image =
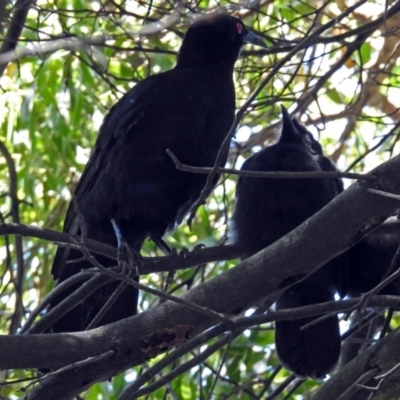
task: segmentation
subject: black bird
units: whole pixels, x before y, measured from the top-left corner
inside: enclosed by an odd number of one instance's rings
[[[79,212],[71,202],[64,224],[64,231],[73,234],[81,234],[83,230],[79,213],[83,217],[86,237],[118,247],[121,252],[138,252],[147,236],[165,248],[162,236],[179,224],[197,199],[206,181],[206,175],[178,171],[166,151],[170,149],[181,162],[196,166],[212,166],[220,147],[234,120],[235,96],[233,77],[234,64],[244,43],[263,44],[260,38],[248,30],[241,20],[227,15],[213,15],[197,21],[188,29],[179,52],[176,65],[172,70],[149,77],[137,84],[114,105],[104,120],[94,149],[74,193]],[[118,282],[106,285],[61,318],[51,329],[55,332],[67,332],[84,330],[118,286]],[[138,291],[129,285],[97,325],[104,325],[136,314]],[[51,272],[60,283],[83,269],[93,267],[87,260],[66,265],[66,261],[82,258],[81,252],[59,248]],[[73,287],[59,296],[50,306],[56,306],[77,288]],[[95,256],[106,267],[114,266],[115,262],[107,257]],[[226,153],[222,165],[227,157]]]
[[[240,247],[244,258],[248,257],[273,243],[291,231],[326,205],[344,189],[341,179],[278,179],[239,177],[236,193],[236,204],[232,220],[234,240]],[[334,316],[302,331],[301,327],[316,317],[287,321],[276,321],[276,350],[283,365],[300,377],[310,376],[315,379],[320,379],[336,365],[340,355],[340,336],[338,318]],[[277,143],[266,148],[247,159],[243,165],[242,170],[264,171],[337,171],[336,166],[331,160],[323,156],[322,148],[309,131],[295,119],[290,117],[286,109],[282,106],[282,129],[280,139]],[[276,302],[276,309],[290,308],[332,301],[337,290],[341,289],[344,258],[340,257],[333,260],[305,280],[291,287]]]

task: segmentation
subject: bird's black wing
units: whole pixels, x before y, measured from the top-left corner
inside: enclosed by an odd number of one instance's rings
[[[182,163],[201,166],[212,166],[221,143],[232,122],[234,97],[229,100],[229,111],[224,119],[224,108],[218,109],[220,102],[224,107],[223,100],[211,96],[199,71],[172,71],[152,76],[136,86],[113,107],[103,123],[93,152],[74,194],[77,200],[80,213],[84,218],[87,237],[112,245],[118,245],[110,220],[114,218],[118,222],[124,237],[133,248],[139,251],[143,240],[152,234],[161,237],[167,229],[173,228],[180,221],[199,194],[206,180],[206,176],[179,171],[165,150],[170,149]],[[66,315],[53,329],[57,331],[73,331],[82,330],[112,294],[118,283],[112,283],[97,292]],[[84,269],[92,267],[88,260],[65,264],[67,261],[80,259],[80,251],[59,248],[53,266],[53,275],[61,282]],[[130,286],[119,301],[108,313],[101,324],[113,322],[135,313],[137,297],[137,290]],[[79,215],[72,203],[67,214],[64,230],[71,233],[81,233]],[[95,256],[106,268],[115,265],[116,261],[100,256]],[[53,301],[52,307],[62,301],[73,289]]]
[[[63,231],[73,235],[81,234],[81,221],[79,219],[79,213],[75,206],[80,207],[82,200],[85,196],[94,186],[103,170],[104,165],[107,161],[110,149],[130,124],[129,117],[133,121],[139,121],[142,110],[146,105],[146,98],[145,94],[147,81],[138,84],[111,108],[102,125],[94,149],[76,186],[73,194],[76,204],[72,200],[68,208],[64,222]],[[53,263],[52,272],[54,279],[60,279],[71,249],[59,246]],[[126,118],[122,119],[117,118],[123,115]],[[114,124],[115,130],[111,129]]]

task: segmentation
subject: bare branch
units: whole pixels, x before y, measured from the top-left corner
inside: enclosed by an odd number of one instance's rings
[[[9,271],[15,287],[16,301],[15,311],[13,315],[10,327],[10,333],[15,334],[20,326],[22,317],[24,312],[23,299],[22,301],[24,280],[25,275],[24,254],[23,243],[21,237],[15,235],[15,246],[17,262],[17,267],[16,274],[15,277],[11,265]],[[18,179],[14,161],[10,153],[4,143],[0,141],[0,152],[6,161],[9,173],[9,195],[11,199],[11,215],[14,223],[19,224],[20,222],[19,209],[20,201],[17,194],[18,188]]]
[[[216,173],[225,173],[242,176],[258,178],[271,178],[288,179],[292,178],[301,179],[310,179],[319,178],[323,179],[330,178],[341,178],[356,179],[356,180],[373,182],[375,178],[369,175],[336,171],[312,171],[306,172],[266,171],[253,171],[245,170],[245,171],[228,168],[218,168]],[[212,172],[214,168],[208,167],[199,167],[182,164],[168,148],[166,151],[175,163],[177,169],[180,170],[194,173],[207,174]]]
[[[372,188],[371,189],[370,187],[369,192],[377,194],[381,196],[387,197],[390,198],[400,200],[400,195],[396,195],[396,194],[389,193],[379,190]]]
[[[33,56],[50,54],[60,50],[68,50],[72,51],[87,48],[91,46],[101,45],[105,43],[107,39],[105,35],[92,38],[86,38],[70,37],[58,39],[44,44],[33,45],[29,48],[27,47],[9,51],[0,55],[0,68],[4,68],[9,62],[15,61],[26,57]]]
[[[240,257],[240,250],[232,245],[226,245],[207,248],[199,248],[192,251],[187,254],[181,254],[164,257],[143,257],[143,264],[139,268],[140,275],[158,272],[165,272],[188,268],[214,261],[221,261],[238,258]],[[81,237],[55,231],[34,226],[30,226],[22,224],[5,224],[0,224],[0,235],[10,235],[12,234],[25,237],[34,237],[51,241],[56,242],[63,245],[67,245],[75,249],[79,250],[83,247],[80,243]],[[87,239],[83,242],[89,251],[106,256],[117,261],[117,250],[112,246],[95,241],[91,239]]]
[[[0,60],[5,53],[12,52],[16,48],[18,41],[23,29],[29,11],[34,2],[33,0],[17,0],[8,30],[0,48]],[[0,62],[0,76],[2,76],[7,65],[8,61],[6,62]]]

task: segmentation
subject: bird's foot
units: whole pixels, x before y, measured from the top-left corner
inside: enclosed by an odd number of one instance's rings
[[[200,243],[198,244],[194,247],[192,251],[199,250],[207,247],[205,246],[207,245]]]
[[[125,239],[121,231],[119,223],[114,219],[110,219],[112,225],[117,239],[118,245],[117,257],[118,265],[122,267],[122,271],[121,273],[128,276],[129,275],[135,277],[139,275],[138,267],[143,265],[142,258],[138,250],[132,247]]]
[[[170,251],[168,256],[177,256],[178,254],[178,252],[176,248],[170,248]]]
[[[139,275],[139,268],[143,263],[143,259],[139,252],[131,246],[126,241],[121,241],[118,247],[118,251],[117,256],[118,263],[122,268],[122,274],[126,275],[130,275],[134,277]]]
[[[190,254],[190,250],[188,248],[184,247],[178,252],[179,256],[185,259],[186,259],[189,254]]]
[[[161,236],[155,234],[151,234],[149,237],[163,253],[167,256],[172,255],[170,254],[174,251],[168,245],[162,238]]]
[[[198,244],[190,251],[188,248],[184,247],[180,250],[179,255],[185,259],[189,256],[190,253],[194,251],[199,250],[206,247],[205,245],[200,243],[201,244]]]
[[[175,256],[177,255],[182,258],[185,259],[188,257],[191,252],[188,248],[184,247],[179,251],[179,254],[176,248],[171,249],[170,257],[171,256]],[[175,273],[174,271],[170,271],[167,276],[165,290],[169,285],[173,283],[174,279],[174,275]],[[203,244],[197,244],[192,251],[207,247]]]

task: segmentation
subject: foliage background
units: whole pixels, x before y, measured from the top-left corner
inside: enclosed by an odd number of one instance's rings
[[[14,45],[8,40],[13,21],[22,26],[22,34],[16,38],[17,59],[0,65],[0,152],[0,217],[2,222],[18,222],[60,230],[71,194],[94,143],[103,117],[118,98],[146,76],[172,68],[185,30],[193,19],[205,13],[224,10],[243,19],[245,23],[263,36],[270,47],[269,51],[246,47],[236,69],[237,107],[241,106],[264,79],[270,79],[245,113],[231,147],[229,165],[239,168],[244,159],[264,146],[274,141],[279,130],[280,104],[284,104],[319,138],[327,154],[344,170],[367,172],[399,151],[399,56],[400,12],[387,13],[397,2],[373,1],[275,1],[265,0],[242,2],[216,1],[120,1],[40,0],[34,1],[3,2],[0,8],[1,57]],[[248,330],[231,343],[229,347],[217,352],[205,362],[151,394],[150,398],[206,399],[263,398],[301,399],[320,383],[307,381],[297,387],[288,385],[289,373],[280,367],[274,350],[272,325],[264,325]],[[43,240],[1,236],[1,252],[0,333],[16,333],[28,314],[54,285],[50,273],[55,246]],[[235,176],[224,176],[216,190],[197,214],[191,230],[184,224],[167,239],[171,246],[192,248],[200,242],[210,246],[226,242],[229,235],[229,220],[234,200]],[[232,267],[235,263],[231,261],[210,264],[178,273],[171,289],[176,295]],[[85,399],[116,399],[123,388],[149,365],[127,371],[110,382],[95,385],[85,394]],[[300,41],[356,4],[354,11],[314,40],[276,70],[272,70]],[[0,391],[3,398],[17,398],[24,383],[3,386]],[[162,289],[166,277],[154,274],[140,278],[143,284]],[[11,381],[33,375],[28,371],[7,371],[3,377]],[[146,310],[159,300],[144,293],[140,299],[140,310]],[[97,45],[74,46],[64,40],[82,38]],[[149,256],[157,254],[154,244],[147,242],[143,254]],[[26,18],[15,20],[21,10],[27,11]],[[374,21],[383,18],[385,22],[374,28]],[[164,25],[162,30],[157,23],[160,19]]]

